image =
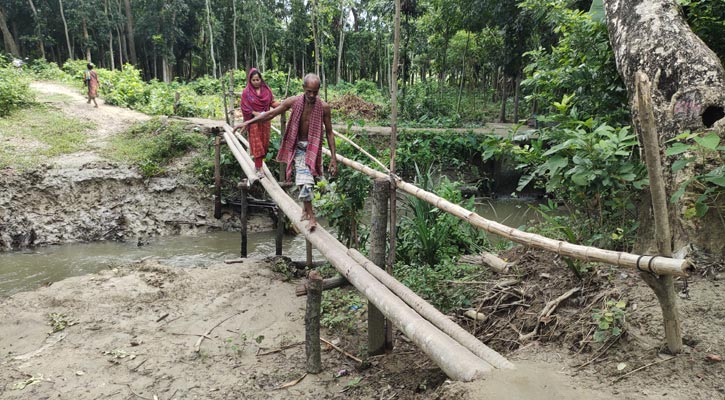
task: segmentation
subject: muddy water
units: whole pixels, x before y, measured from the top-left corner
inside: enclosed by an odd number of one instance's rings
[[[152,256],[160,260],[163,264],[182,267],[200,267],[212,262],[240,257],[240,234],[236,232],[216,232],[197,236],[174,236],[153,238],[140,247],[135,243],[111,242],[111,241],[43,247],[29,250],[0,253],[0,296],[7,296],[18,292],[30,290],[72,276],[79,276],[135,261]],[[258,257],[273,256],[275,252],[275,241],[274,232],[249,233],[248,240],[248,257]],[[283,254],[295,260],[305,260],[305,242],[302,236],[285,236],[283,243]],[[313,249],[313,258],[318,261],[323,259],[319,253]]]
[[[135,242],[103,241],[99,242],[40,247],[26,250],[0,253],[0,296],[5,296],[39,287],[72,276],[87,274],[149,257],[155,257],[167,265],[183,267],[199,267],[211,262],[240,257],[240,236],[238,232],[216,232],[192,236],[186,235],[157,237],[146,241],[141,247]],[[484,217],[516,228],[531,224],[539,218],[531,208],[532,200],[510,199],[477,199],[476,206],[478,213]],[[248,257],[274,256],[275,252],[275,242],[274,231],[250,233],[248,237]],[[285,236],[283,243],[283,254],[295,260],[305,260],[305,242],[302,236]],[[313,250],[313,259],[325,260],[317,250]],[[500,239],[491,235],[489,239],[496,244]]]

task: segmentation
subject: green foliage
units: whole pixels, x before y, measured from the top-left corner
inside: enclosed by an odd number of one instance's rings
[[[354,290],[341,289],[335,290],[324,291],[322,295],[320,325],[329,329],[340,330],[349,333],[358,332],[358,325],[367,309],[367,302]]]
[[[463,253],[469,253],[478,249],[478,243],[485,242],[485,234],[468,224],[461,224],[459,219],[416,197],[408,196],[404,201],[405,211],[401,216],[398,232],[398,244],[396,257],[401,263],[411,265],[419,265],[424,264],[432,267]],[[438,185],[434,184],[430,168],[425,174],[418,172],[415,185],[426,190],[435,192],[441,197],[455,204],[459,204],[468,209],[473,209],[474,198],[464,201],[456,183],[450,181],[444,177]]]
[[[448,260],[440,264],[433,266],[410,265],[405,263],[397,263],[394,270],[396,278],[405,285],[443,312],[448,312],[454,310],[471,306],[471,301],[477,294],[471,285],[463,285],[457,284],[453,281],[461,280],[477,271],[477,267],[469,265],[458,265],[452,260]]]
[[[548,0],[528,0],[523,3],[525,7],[544,13],[547,19],[557,27],[553,30],[560,36],[558,44],[550,49],[541,48],[525,53],[532,60],[524,69],[526,79],[521,83],[528,102],[535,102],[540,114],[557,113],[555,103],[564,96],[572,94],[577,98],[578,113],[583,120],[593,117],[611,124],[626,123],[629,119],[626,90],[617,71],[605,24],[601,22],[593,21],[589,13],[571,10],[564,7],[553,7]]]
[[[715,52],[722,62],[725,62],[725,37],[722,33],[725,28],[725,2],[714,0],[676,0],[682,6],[687,20],[694,33],[698,35],[707,45],[711,49]]]
[[[610,233],[619,228],[629,233],[634,222],[629,213],[633,210],[637,190],[646,185],[645,168],[636,156],[637,139],[626,127],[617,127],[591,119],[581,120],[571,96],[565,96],[562,101],[553,103],[560,113],[547,117],[543,121],[553,126],[538,130],[539,136],[535,145],[517,154],[524,160],[518,167],[526,171],[519,182],[518,191],[533,183],[570,205],[572,209],[582,212],[589,222],[584,237],[589,243],[604,246],[623,244],[612,242]]]
[[[47,316],[49,321],[48,323],[52,329],[49,333],[50,334],[57,332],[62,331],[66,328],[77,324],[77,321],[73,320],[66,315],[61,313],[51,313]]]
[[[626,318],[626,308],[627,302],[623,300],[617,301],[611,300],[607,300],[604,307],[600,309],[598,308],[593,309],[592,318],[596,326],[596,330],[593,336],[594,341],[600,343],[605,341],[611,337],[616,337],[621,335],[623,331]]]
[[[668,156],[682,155],[679,159],[673,162],[671,168],[674,173],[688,169],[693,171],[679,186],[675,193],[671,197],[671,202],[675,203],[684,200],[685,206],[684,214],[686,218],[702,218],[713,206],[722,218],[724,205],[722,200],[725,193],[725,166],[724,162],[725,146],[720,145],[721,140],[717,133],[713,132],[705,133],[694,133],[687,131],[668,141],[669,145],[664,153]]]
[[[198,149],[204,141],[204,136],[199,133],[186,131],[183,123],[175,123],[157,118],[134,126],[127,132],[114,139],[113,153],[109,156],[119,160],[135,164],[144,176],[155,176],[165,172],[165,167],[174,159],[185,154],[191,150]]]
[[[443,166],[447,168],[462,168],[470,164],[470,160],[476,157],[486,141],[486,136],[469,133],[463,134],[455,132],[417,132],[402,131],[398,138],[398,145],[396,149],[396,164],[401,175],[414,175],[416,171],[416,165],[423,169],[427,169],[434,165]]]
[[[29,86],[29,81],[25,75],[18,69],[11,66],[9,67],[0,67],[0,117],[6,116],[14,110],[28,106],[35,101],[34,97]]]
[[[361,232],[362,213],[364,205],[370,191],[371,181],[368,176],[351,168],[339,168],[338,175],[333,182],[323,181],[318,182],[313,203],[320,216],[326,218],[330,226],[336,228],[338,238],[348,247],[363,248],[367,237],[366,232]],[[341,142],[337,147],[337,151],[354,160],[365,163],[367,158],[346,142]]]

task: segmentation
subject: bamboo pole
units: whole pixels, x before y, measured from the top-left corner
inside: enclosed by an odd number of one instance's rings
[[[587,262],[600,262],[618,266],[648,271],[660,275],[687,276],[692,267],[688,261],[673,259],[668,257],[651,255],[639,255],[574,244],[559,240],[551,239],[535,234],[521,231],[511,227],[484,218],[474,212],[452,203],[436,195],[397,178],[396,183],[397,187],[404,192],[423,200],[471,224],[488,232],[493,233],[518,243],[550,251],[558,254]],[[353,168],[374,178],[388,178],[388,175],[337,154],[338,161],[349,167]],[[323,147],[323,151],[329,158],[330,152]]]
[[[514,365],[499,354],[485,345],[472,335],[447,317],[407,287],[367,259],[355,249],[349,249],[348,254],[368,272],[418,313],[459,343],[496,368],[503,369],[514,369]]]
[[[669,257],[672,251],[671,242],[671,235],[668,214],[667,198],[662,169],[659,140],[656,130],[651,99],[651,84],[647,76],[639,70],[636,75],[636,99],[637,111],[648,173],[654,218],[655,232],[658,253]],[[640,275],[656,294],[662,310],[664,322],[666,340],[668,348],[673,355],[681,352],[683,348],[679,310],[677,306],[677,295],[674,288],[674,281],[672,276],[654,276],[646,272],[641,272]]]
[[[399,329],[424,352],[453,380],[469,381],[480,378],[486,373],[491,371],[494,367],[474,354],[468,349],[444,333],[417,313],[370,274],[357,262],[347,254],[347,248],[320,226],[313,233],[306,230],[301,217],[301,207],[288,196],[274,179],[264,179],[260,182],[269,194],[295,225],[315,247],[319,249],[337,270],[389,319],[398,325]],[[243,168],[251,168],[252,162],[247,153],[232,152]],[[235,140],[230,140],[229,145],[241,150],[241,144]],[[231,134],[231,127],[225,126],[225,131]]]

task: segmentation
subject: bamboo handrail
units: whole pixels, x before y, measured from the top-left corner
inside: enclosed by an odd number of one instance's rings
[[[440,209],[486,231],[503,237],[518,243],[550,251],[558,254],[587,262],[600,262],[622,267],[632,268],[661,275],[670,275],[687,277],[692,267],[688,261],[653,255],[639,255],[574,244],[565,241],[550,239],[540,235],[522,231],[484,218],[478,214],[404,181],[396,176],[396,185],[400,190],[427,202]],[[337,154],[337,160],[342,163],[374,178],[390,178],[388,175]],[[332,155],[328,149],[321,148],[328,157]]]
[[[342,134],[338,132],[333,130],[333,134],[338,137],[345,141],[351,145],[356,149],[368,157],[372,161],[379,165],[385,172],[389,173],[389,169],[376,158],[353,141]],[[281,130],[273,126],[271,127],[279,134],[281,134]]]
[[[495,368],[492,364],[477,355],[467,347],[443,332],[431,322],[420,315],[374,277],[352,257],[347,253],[348,249],[321,227],[309,233],[301,220],[301,207],[285,193],[265,166],[265,172],[269,178],[259,181],[290,220],[318,250],[320,250],[339,272],[383,313],[388,318],[392,321],[452,379],[467,381],[478,379]],[[244,139],[239,135],[235,135],[230,126],[224,125],[225,137],[228,137],[227,143],[236,150],[232,152],[244,170],[252,169],[252,161],[236,138]]]

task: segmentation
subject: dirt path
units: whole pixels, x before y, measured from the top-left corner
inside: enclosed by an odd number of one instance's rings
[[[39,101],[49,104],[66,114],[82,121],[88,121],[93,123],[97,126],[88,142],[88,147],[84,151],[60,156],[48,161],[60,167],[78,167],[90,162],[97,162],[104,159],[98,152],[106,147],[111,137],[126,130],[135,123],[151,119],[147,115],[128,109],[104,104],[103,99],[97,99],[100,107],[94,108],[92,104],[87,104],[86,99],[79,91],[63,85],[51,82],[38,81],[31,84],[31,88],[38,93]]]

